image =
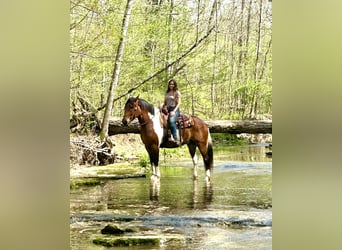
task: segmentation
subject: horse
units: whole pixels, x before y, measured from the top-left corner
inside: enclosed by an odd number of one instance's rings
[[[165,135],[161,117],[162,113],[160,109],[154,106],[143,99],[139,98],[139,94],[137,97],[130,97],[127,101],[124,108],[124,113],[122,121],[122,125],[127,125],[132,121],[137,118],[140,125],[140,133],[142,141],[149,156],[152,170],[151,180],[155,179],[160,180],[160,171],[158,166],[159,160],[159,148],[170,148],[176,146],[165,143]],[[213,149],[211,136],[207,124],[196,116],[190,116],[191,122],[191,127],[188,126],[178,129],[178,133],[182,139],[178,147],[182,145],[187,144],[189,152],[192,158],[193,166],[193,177],[195,181],[198,177],[197,168],[198,170],[198,158],[196,154],[196,147],[198,147],[203,159],[206,175],[205,179],[208,184],[210,182],[211,172],[213,168]]]

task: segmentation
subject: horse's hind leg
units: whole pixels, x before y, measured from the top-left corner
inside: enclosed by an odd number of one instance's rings
[[[196,179],[197,179],[198,175],[198,171],[197,173],[198,167],[198,158],[196,152],[196,145],[191,143],[190,143],[188,144],[187,144],[189,151],[190,154],[192,158],[193,164],[193,178]]]
[[[206,144],[199,144],[198,147],[200,151],[203,158],[204,163],[206,172],[206,181],[207,183],[210,182],[211,175],[211,171],[212,167],[211,158],[209,154],[210,153],[208,149],[209,149]],[[210,145],[210,151],[211,149],[212,151],[211,147]]]

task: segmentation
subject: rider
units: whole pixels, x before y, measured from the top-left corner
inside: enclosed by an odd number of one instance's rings
[[[172,79],[168,81],[168,86],[167,90],[165,94],[164,104],[167,108],[169,115],[169,119],[171,134],[172,134],[171,141],[174,141],[179,144],[179,141],[177,135],[177,130],[176,121],[180,113],[181,95],[180,91],[178,89],[177,84],[175,80]]]

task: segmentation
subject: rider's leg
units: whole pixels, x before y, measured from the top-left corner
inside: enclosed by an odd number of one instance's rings
[[[178,140],[177,131],[176,121],[178,117],[180,112],[179,111],[178,109],[177,111],[176,111],[174,116],[170,116],[169,120],[170,124],[170,127],[171,133],[173,137],[176,141]]]

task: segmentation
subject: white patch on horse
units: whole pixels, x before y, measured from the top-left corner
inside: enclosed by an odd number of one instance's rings
[[[163,128],[161,127],[160,118],[160,110],[158,108],[154,107],[154,115],[148,113],[151,120],[152,120],[153,124],[153,128],[155,133],[157,134],[159,145],[159,147],[162,141],[163,133]]]
[[[208,132],[207,145],[208,147],[208,144],[212,144],[212,138],[211,137],[209,128],[208,127]]]

